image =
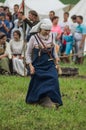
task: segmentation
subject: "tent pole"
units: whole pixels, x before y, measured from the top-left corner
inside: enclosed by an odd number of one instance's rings
[[[24,76],[26,76],[26,68],[25,70],[26,66],[25,54],[26,46],[25,33],[25,23],[23,21],[23,26],[24,38],[23,43],[24,41],[23,45],[24,53]],[[25,15],[25,0],[22,0],[23,8],[23,12]]]

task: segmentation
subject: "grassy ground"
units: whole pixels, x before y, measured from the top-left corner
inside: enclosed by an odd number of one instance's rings
[[[73,77],[69,78],[60,78],[60,84],[62,95],[64,105],[57,110],[53,109],[43,108],[39,106],[35,106],[27,105],[25,102],[25,98],[28,86],[30,79],[29,77],[25,78],[16,76],[0,76],[0,130],[86,130],[86,114],[85,116],[86,110],[86,79],[77,78]],[[86,59],[84,65],[80,66],[78,64],[80,74],[86,75]],[[70,66],[73,66],[73,64],[70,64]]]

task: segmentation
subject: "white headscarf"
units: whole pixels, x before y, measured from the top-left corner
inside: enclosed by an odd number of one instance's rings
[[[46,18],[46,19],[41,20],[37,25],[33,26],[30,32],[31,33],[39,32],[40,29],[51,30],[52,26],[52,24],[51,20]]]

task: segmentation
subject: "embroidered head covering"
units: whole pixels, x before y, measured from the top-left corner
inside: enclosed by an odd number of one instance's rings
[[[30,32],[31,33],[39,32],[41,30],[39,29],[51,30],[52,26],[52,23],[50,19],[45,19],[41,20],[38,24],[33,27],[32,28]]]

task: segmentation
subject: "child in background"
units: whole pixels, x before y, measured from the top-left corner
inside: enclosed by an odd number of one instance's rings
[[[68,25],[64,27],[64,33],[63,31],[62,41],[63,45],[65,45],[64,57],[65,56],[69,56],[72,50],[73,44],[73,39],[74,41],[73,36],[70,29]],[[64,58],[67,63],[69,63],[70,62],[69,57],[66,57]]]

